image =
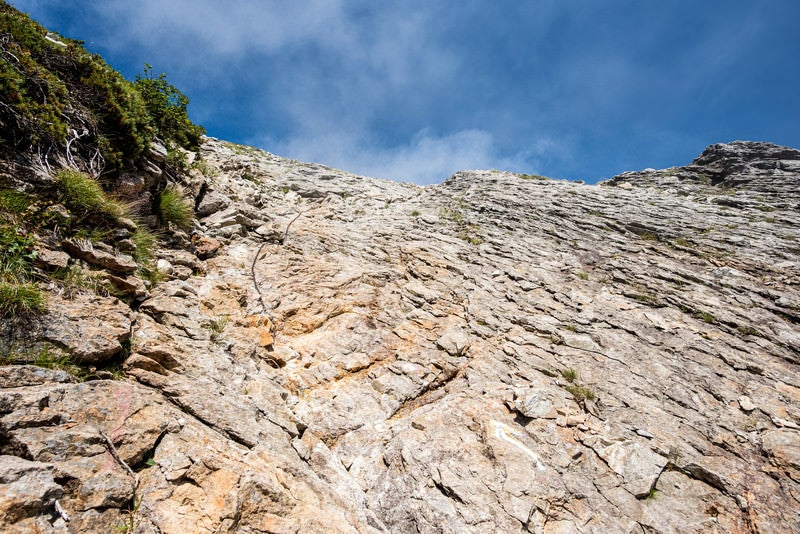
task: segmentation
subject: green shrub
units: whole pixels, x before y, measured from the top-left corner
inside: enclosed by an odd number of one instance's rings
[[[0,281],[0,317],[12,317],[45,311],[46,307],[46,300],[40,289],[35,284],[25,283],[19,283],[12,281]]]
[[[94,138],[95,143],[102,153],[107,163],[117,168],[123,167],[126,161],[135,159],[145,151],[154,134],[152,119],[148,113],[148,109],[134,84],[126,80],[98,56],[84,53],[78,55],[77,66],[80,77],[76,82],[76,88],[80,91],[81,103],[88,108],[97,126]]]
[[[188,97],[168,82],[164,73],[157,76],[153,74],[152,65],[146,64],[143,74],[137,75],[135,84],[153,121],[154,126],[158,135],[165,139],[174,141],[178,146],[191,150],[198,150],[205,129],[192,123],[187,114]]]
[[[0,107],[0,120],[5,125],[0,136],[16,148],[24,150],[39,145],[55,153],[64,153],[67,139],[79,134],[80,140],[70,147],[88,159],[99,151],[107,166],[119,168],[142,153],[153,134],[152,121],[135,86],[104,62],[102,58],[85,50],[79,41],[59,38],[65,46],[59,46],[45,39],[46,29],[4,2],[0,2],[0,33],[4,39],[0,69],[0,99],[5,105]]]
[[[51,164],[58,156],[92,161],[93,171],[118,172],[142,155],[157,134],[168,143],[197,150],[205,130],[189,121],[186,109],[189,99],[167,81],[164,74],[155,77],[150,66],[133,82],[127,80],[100,57],[87,51],[79,41],[58,37],[59,45],[45,38],[48,30],[5,2],[0,2],[0,104],[0,142],[17,150],[51,154]]]
[[[185,229],[190,228],[193,218],[193,207],[180,190],[171,186],[160,193],[158,205],[159,209],[159,217],[163,223],[170,223],[174,224],[180,228]]]
[[[67,87],[60,79],[39,62],[42,55],[50,53],[48,43],[44,38],[46,30],[26,16],[3,2],[0,6],[0,32],[3,36],[2,57],[0,64],[0,99],[4,104],[0,109],[0,120],[3,124],[2,135],[16,148],[26,148],[41,141],[52,143],[64,142],[67,132],[67,126],[61,119],[68,101]]]
[[[179,172],[184,173],[188,171],[189,169],[188,159],[185,151],[182,151],[181,149],[170,146],[168,149],[166,159],[166,164]]]
[[[118,219],[126,214],[126,209],[121,203],[108,197],[98,182],[86,174],[72,169],[63,169],[57,173],[57,180],[63,192],[65,204],[84,215],[98,215],[104,218]]]

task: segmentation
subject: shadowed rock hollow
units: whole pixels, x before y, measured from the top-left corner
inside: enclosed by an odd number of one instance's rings
[[[109,532],[115,525],[137,533],[234,532],[625,532],[784,532],[800,530],[800,220],[800,151],[763,143],[738,142],[710,147],[688,167],[626,173],[596,187],[495,171],[460,171],[440,185],[423,187],[371,179],[207,138],[203,147],[204,175],[195,170],[186,187],[197,198],[194,249],[157,251],[168,279],[150,288],[132,308],[110,297],[51,295],[47,323],[34,332],[92,363],[129,350],[124,379],[79,382],[64,372],[17,365],[0,367],[0,525],[5,532]]]

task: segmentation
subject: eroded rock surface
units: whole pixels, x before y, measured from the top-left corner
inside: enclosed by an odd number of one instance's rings
[[[54,308],[79,321],[77,337],[50,336],[79,353],[90,341],[97,359],[126,348],[125,379],[72,383],[57,372],[4,371],[0,393],[0,525],[10,531],[107,532],[117,526],[133,532],[783,532],[800,530],[800,291],[800,151],[761,143],[713,145],[688,167],[624,174],[600,186],[534,179],[496,171],[461,171],[439,186],[421,187],[365,178],[209,139],[202,150],[209,177],[195,173],[198,213],[194,251],[159,251],[174,273],[131,310],[76,314],[67,303]]]

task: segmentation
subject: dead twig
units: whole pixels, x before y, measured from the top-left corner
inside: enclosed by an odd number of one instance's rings
[[[303,211],[299,211],[295,217],[288,223],[280,242],[281,246],[285,243],[287,237],[291,226],[296,221],[302,216],[321,208],[324,207],[330,198],[328,194],[317,206],[314,206]]]
[[[260,302],[262,307],[262,313],[267,313],[267,307],[264,301],[263,295],[257,280],[255,269],[256,263],[261,256],[263,250],[268,243],[263,243],[259,248],[256,254],[253,259],[251,266],[251,275],[254,287],[259,297]]]
[[[114,459],[134,480],[134,491],[138,484],[138,478],[134,471],[131,469],[125,461],[121,459],[117,450],[111,439],[101,430],[98,430],[99,434],[105,441],[108,447],[109,451]]]

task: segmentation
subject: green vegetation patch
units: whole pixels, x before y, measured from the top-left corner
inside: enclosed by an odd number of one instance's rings
[[[136,247],[133,253],[133,257],[137,264],[143,267],[149,266],[153,259],[158,241],[157,236],[144,226],[139,225],[136,231],[132,234],[131,239]]]
[[[164,73],[157,75],[153,74],[152,65],[146,64],[143,74],[136,76],[135,85],[139,92],[149,113],[156,131],[160,137],[171,140],[181,147],[192,150],[198,150],[202,137],[205,132],[204,128],[193,124],[188,117],[187,107],[189,103],[188,97],[168,82]]]
[[[46,308],[46,300],[42,292],[35,284],[29,283],[20,283],[12,281],[0,281],[0,317],[9,318],[21,315],[27,315],[44,311]]]
[[[595,393],[590,389],[584,386],[579,385],[575,384],[570,384],[565,386],[564,385],[564,389],[570,393],[578,403],[585,400],[595,400]]]
[[[25,211],[34,201],[33,197],[21,192],[11,189],[4,189],[0,188],[0,212],[3,212],[13,214],[19,214]],[[0,213],[0,217],[2,217],[2,213]]]
[[[577,371],[573,368],[561,370],[561,376],[566,380],[571,383],[576,381],[578,377]]]
[[[229,321],[229,316],[221,316],[207,323],[202,325],[203,328],[209,330],[211,339],[213,341],[217,341],[225,329]]]
[[[457,208],[446,207],[439,210],[439,217],[445,219],[449,220],[458,224],[463,224],[465,220],[464,212]]]
[[[715,319],[714,315],[709,312],[703,311],[697,311],[696,316],[705,322],[709,324],[711,324],[715,323],[716,319]]]
[[[117,219],[125,215],[127,211],[122,203],[108,197],[98,182],[87,174],[73,169],[62,169],[56,176],[57,181],[63,193],[64,201],[69,207],[82,215],[97,215],[105,219]]]
[[[760,331],[753,327],[748,325],[741,325],[737,327],[737,331],[742,335],[747,336],[756,336],[761,337],[764,335]]]
[[[73,266],[68,268],[56,270],[52,275],[53,279],[57,280],[65,298],[72,298],[77,294],[84,292],[92,293],[103,296],[107,296],[110,294],[108,284],[102,274],[76,266]]]
[[[190,121],[187,112],[188,98],[168,82],[164,74],[154,75],[150,66],[146,65],[143,73],[133,82],[127,80],[100,57],[87,51],[80,41],[54,36],[27,15],[0,1],[0,124],[0,143],[16,150],[49,155],[52,163],[59,159],[91,161],[93,173],[119,171],[144,153],[157,135],[169,144],[196,150],[205,131]]]
[[[161,192],[158,203],[159,211],[159,217],[163,223],[171,223],[183,229],[190,228],[194,216],[193,207],[178,188],[170,187]]]
[[[19,227],[11,224],[0,224],[0,279],[18,279],[26,277],[30,274],[31,265],[36,256],[34,248],[36,242]]]
[[[11,224],[0,224],[0,317],[7,318],[44,311],[46,307],[46,300],[41,290],[34,284],[29,281],[33,261],[36,257],[35,247],[36,241],[19,227]]]

